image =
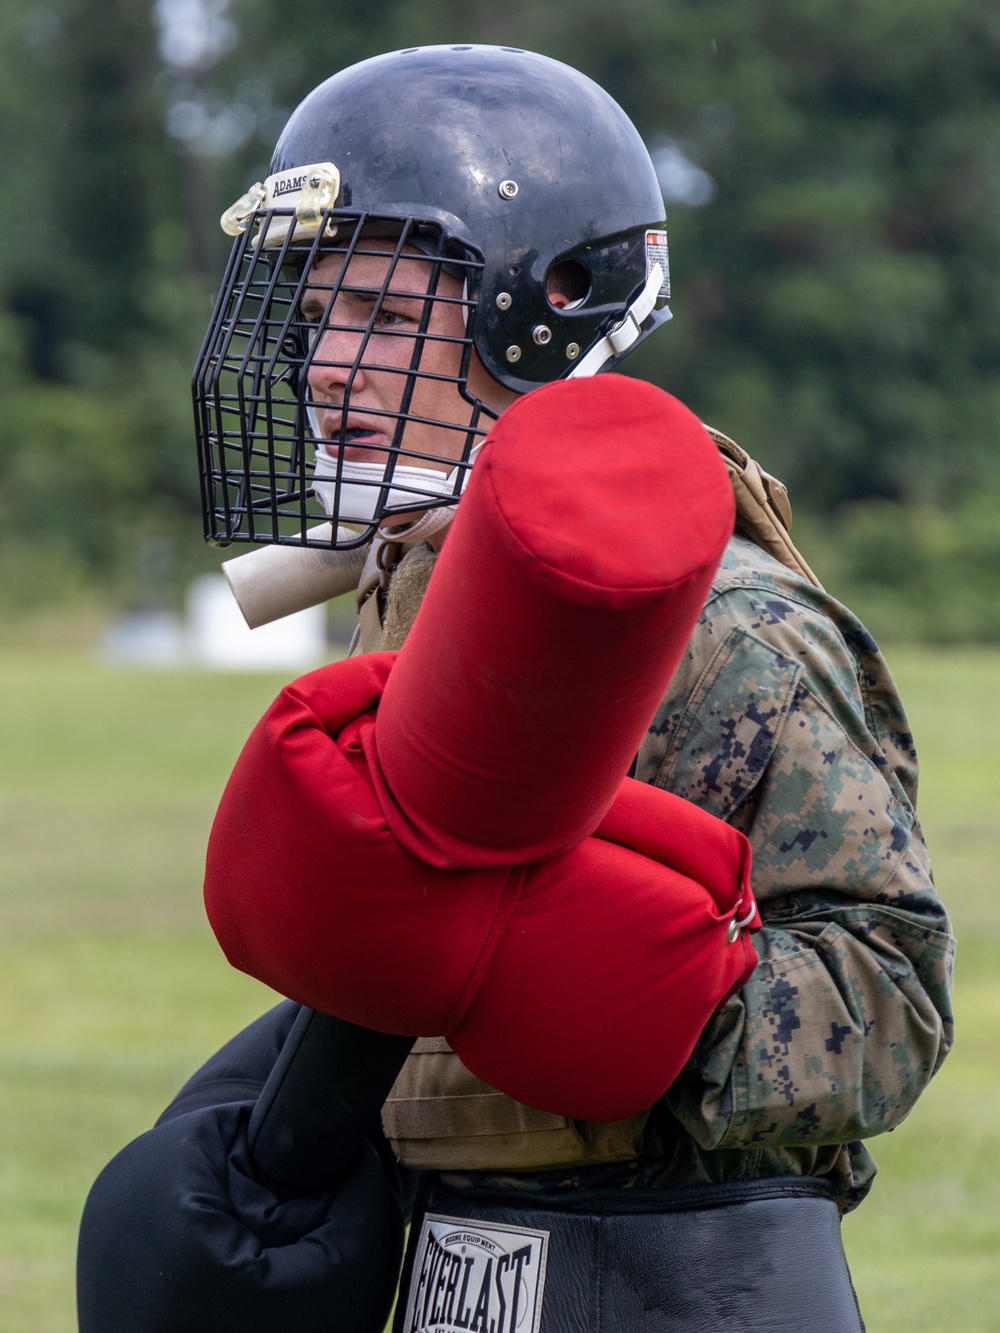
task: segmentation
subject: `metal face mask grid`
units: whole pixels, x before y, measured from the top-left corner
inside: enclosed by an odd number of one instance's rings
[[[206,538],[213,545],[247,542],[346,549],[366,543],[391,512],[417,511],[453,502],[461,492],[471,452],[496,414],[467,389],[481,260],[446,251],[447,237],[441,226],[381,215],[329,211],[315,237],[297,241],[292,211],[272,210],[237,238],[194,375],[193,387]],[[343,450],[348,443],[347,415],[358,370],[400,377],[398,405],[364,409],[365,418],[381,417],[392,423],[390,442],[385,446],[364,445],[366,452],[385,454],[385,467],[377,480],[353,482],[379,491],[370,522],[353,522],[340,508]],[[417,486],[406,470],[406,505],[388,504],[396,464],[415,466],[438,455],[405,449],[404,438],[409,423],[465,436],[444,490],[442,472],[427,470],[428,487]],[[455,402],[469,405],[467,420],[440,420],[411,411],[420,381],[455,384]],[[312,494],[314,452],[323,444],[334,446],[333,509],[324,513]],[[401,330],[377,325],[383,302],[394,297],[422,304],[418,326]],[[334,314],[340,295],[360,292],[372,301],[367,323],[338,324]],[[429,330],[433,311],[438,304],[458,305],[464,313],[464,336],[450,337]],[[461,353],[454,375],[421,369],[429,343],[452,344]],[[343,387],[336,404],[314,400],[309,371],[335,368]],[[386,261],[379,289],[352,285],[351,260],[368,256]],[[346,334],[357,345],[351,362],[322,360],[327,332]],[[314,411],[329,410],[341,411],[340,433],[325,439],[316,433]],[[405,266],[419,264],[428,271],[425,290],[394,286]],[[342,259],[338,275],[320,284],[309,279],[315,265],[331,254]],[[444,271],[464,279],[460,298],[437,295]],[[410,352],[393,363],[383,339],[405,339]],[[351,540],[337,530],[343,516],[357,533]],[[302,303],[308,292],[313,318],[305,319]],[[326,516],[333,530],[314,527]],[[318,320],[317,292],[326,307]],[[373,247],[371,237],[387,238]]]

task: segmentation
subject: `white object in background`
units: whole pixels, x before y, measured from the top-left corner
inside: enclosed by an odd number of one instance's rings
[[[183,627],[179,617],[172,612],[164,610],[138,610],[124,613],[103,632],[97,648],[99,658],[108,664],[157,668],[179,667],[184,661],[186,648]]]
[[[189,586],[187,596],[188,643],[192,660],[205,666],[233,670],[305,670],[321,664],[327,657],[324,606],[314,606],[252,630],[247,625],[223,574],[210,574],[197,577]]]

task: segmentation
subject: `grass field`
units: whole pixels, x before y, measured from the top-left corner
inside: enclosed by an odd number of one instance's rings
[[[221,1042],[271,1002],[270,993],[227,968],[203,921],[199,892],[202,856],[212,811],[243,738],[280,683],[275,677],[121,671],[96,665],[82,652],[5,646],[0,648],[0,1206],[0,1330],[4,1333],[68,1333],[75,1328],[72,1275],[76,1225],[89,1183],[117,1148],[148,1125],[190,1071]],[[844,1227],[869,1333],[1000,1331],[1000,892],[1000,711],[995,702],[1000,653],[901,651],[889,654],[909,706],[924,765],[921,807],[943,893],[953,909],[960,940],[957,1005],[960,1041],[943,1073],[903,1127],[873,1145],[883,1171],[872,1198]]]

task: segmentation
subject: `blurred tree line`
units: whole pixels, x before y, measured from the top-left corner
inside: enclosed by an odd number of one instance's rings
[[[374,52],[424,43],[481,41],[527,46],[578,66],[609,90],[631,115],[652,151],[667,202],[675,293],[673,324],[629,362],[735,438],[790,485],[807,552],[830,586],[888,636],[1000,640],[1000,10],[994,0],[569,0],[295,0],[6,0],[0,15],[0,187],[8,203],[0,261],[0,606],[26,607],[94,591],[120,602],[172,586],[203,562],[187,381],[226,254],[218,214],[266,171],[270,150],[288,112],[315,82]]]

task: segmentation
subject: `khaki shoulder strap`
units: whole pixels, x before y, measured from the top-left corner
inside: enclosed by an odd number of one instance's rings
[[[736,529],[787,567],[798,573],[819,589],[822,585],[791,540],[792,513],[786,486],[767,473],[733,440],[711,427],[706,427],[722,456],[732,481],[737,511]]]
[[[401,647],[415,619],[433,571],[437,554],[423,541],[408,547],[376,538],[369,552],[356,593],[360,629],[355,653],[396,650]]]

